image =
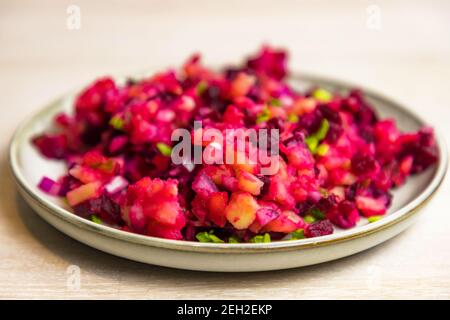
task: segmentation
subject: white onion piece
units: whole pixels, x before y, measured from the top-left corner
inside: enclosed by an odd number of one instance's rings
[[[115,176],[109,183],[104,186],[107,193],[109,194],[113,194],[118,192],[122,190],[127,187],[129,183],[128,182],[124,177],[120,176]]]

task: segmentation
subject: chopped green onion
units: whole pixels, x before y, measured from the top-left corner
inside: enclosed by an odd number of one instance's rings
[[[329,149],[329,145],[325,143],[321,143],[317,148],[316,150],[316,154],[320,156],[324,156],[328,153]]]
[[[281,100],[276,98],[272,98],[271,100],[270,98],[269,104],[273,106],[278,106],[276,107],[282,106],[282,104]]]
[[[270,110],[267,108],[266,108],[257,116],[256,123],[258,124],[262,122],[268,121],[270,119],[271,113],[270,115]]]
[[[269,233],[265,233],[264,235],[257,235],[250,239],[250,242],[253,243],[266,243],[271,242],[271,238]]]
[[[171,156],[172,148],[168,145],[164,143],[157,143],[156,146],[157,148],[160,152],[162,154],[165,156]]]
[[[122,130],[124,126],[124,122],[120,117],[116,116],[115,116],[110,119],[109,123],[114,129],[118,130]]]
[[[201,232],[196,235],[197,240],[200,242],[208,242],[219,243],[223,243],[224,241],[219,238],[215,235],[214,235],[212,230],[209,232]]]
[[[329,130],[330,125],[327,119],[323,119],[317,132],[308,136],[305,138],[305,142],[311,152],[311,153],[316,154],[318,146],[321,140],[323,140],[326,136]],[[322,153],[325,150],[321,150]]]
[[[220,238],[215,235],[211,233],[210,232],[209,236],[211,240],[211,242],[216,243],[224,243],[224,241],[220,239]]]
[[[304,230],[302,229],[297,229],[297,230],[289,234],[290,237],[289,240],[297,240],[305,238],[304,234]]]
[[[329,130],[330,124],[329,126],[329,122],[327,119],[323,119],[321,122],[319,130],[315,133],[315,135],[319,141],[323,140],[326,136]]]
[[[313,223],[317,220],[312,216],[308,215],[304,217],[304,221],[308,223],[309,224]]]
[[[230,237],[229,236],[228,243],[240,243],[240,240],[237,236],[233,235]]]
[[[209,233],[207,232],[201,232],[196,235],[196,239],[200,242],[211,242],[210,240]]]
[[[312,135],[305,138],[305,142],[307,145],[310,151],[310,152],[314,154],[319,143],[318,139],[314,136]]]
[[[319,102],[326,103],[332,100],[332,94],[328,91],[324,89],[320,88],[314,91],[312,95],[313,95],[314,99],[315,97]]]
[[[198,96],[200,96],[207,90],[208,86],[207,82],[202,80],[203,81],[201,81],[197,84],[196,91]]]
[[[91,221],[98,224],[102,224],[102,220],[97,216],[95,215],[91,215],[90,220],[91,218]]]
[[[297,123],[299,120],[298,116],[295,114],[290,114],[287,119],[288,119],[288,121],[293,123]]]
[[[370,216],[372,217],[368,217],[367,219],[369,223],[372,223],[377,221],[381,219],[383,217],[381,216]]]
[[[317,220],[321,220],[325,219],[325,214],[320,210],[316,208],[314,208],[310,210],[311,215]]]

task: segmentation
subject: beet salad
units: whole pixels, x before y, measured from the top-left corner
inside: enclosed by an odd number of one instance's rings
[[[52,195],[65,198],[75,214],[95,222],[139,234],[170,239],[220,243],[263,242],[308,238],[332,234],[335,228],[346,229],[354,227],[360,220],[374,222],[386,214],[391,202],[390,190],[402,185],[410,175],[422,172],[437,161],[437,149],[432,129],[425,127],[416,132],[400,132],[393,119],[380,119],[361,91],[356,89],[343,94],[315,86],[302,93],[288,83],[287,52],[267,46],[238,66],[215,70],[203,66],[198,55],[194,55],[178,70],[169,70],[137,80],[131,79],[121,84],[108,77],[99,79],[80,92],[74,103],[73,112],[57,114],[51,129],[35,137],[32,142],[44,157],[63,160],[67,165],[67,173],[57,179],[42,177],[39,188]],[[277,164],[275,172],[267,173],[261,161],[208,162],[172,161],[177,142],[172,140],[173,133],[179,128],[190,133],[193,149],[202,151],[211,148],[234,159],[248,160],[253,153],[260,154],[264,151]],[[242,149],[225,147],[224,142],[207,136],[208,129],[220,134],[230,129],[263,130],[269,132],[269,142]],[[193,123],[202,123],[199,130]]]

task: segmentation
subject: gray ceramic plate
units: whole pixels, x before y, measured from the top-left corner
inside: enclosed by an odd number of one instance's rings
[[[394,196],[392,207],[383,219],[370,224],[364,219],[354,228],[347,230],[338,230],[332,235],[315,238],[267,243],[219,244],[169,240],[124,232],[83,219],[73,214],[63,200],[46,195],[36,187],[42,176],[57,177],[64,173],[65,167],[63,163],[44,159],[30,143],[30,138],[46,129],[50,126],[53,115],[63,110],[71,110],[75,92],[50,104],[22,124],[14,135],[10,149],[10,165],[20,193],[33,209],[44,219],[56,228],[77,240],[100,250],[122,257],[146,263],[177,268],[193,270],[237,272],[242,271],[257,271],[283,269],[315,264],[340,258],[365,250],[391,238],[402,231],[412,223],[417,215],[418,210],[436,192],[446,173],[447,155],[444,142],[436,131],[440,158],[438,164],[424,173],[409,179],[405,185],[393,192]],[[415,130],[424,125],[424,121],[405,107],[366,89],[366,97],[375,107],[381,117],[394,117],[402,130]],[[318,77],[305,76],[291,79],[292,84],[300,89],[316,85],[335,91],[345,91],[355,86]]]

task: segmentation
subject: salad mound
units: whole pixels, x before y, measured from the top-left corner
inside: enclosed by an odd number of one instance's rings
[[[38,187],[51,195],[65,197],[75,214],[93,221],[136,233],[163,238],[217,243],[268,242],[275,240],[291,240],[329,235],[337,228],[353,228],[363,216],[370,222],[378,220],[385,214],[391,203],[391,189],[402,185],[409,175],[422,172],[437,161],[437,149],[432,129],[425,127],[416,132],[400,132],[393,119],[380,119],[361,91],[356,89],[344,94],[317,87],[301,93],[288,83],[287,52],[264,46],[261,51],[240,66],[217,71],[202,66],[199,55],[192,56],[179,71],[170,70],[138,80],[129,80],[123,85],[108,77],[99,79],[82,91],[75,100],[73,114],[60,113],[54,119],[55,128],[33,138],[33,143],[45,157],[66,161],[68,173],[56,181],[44,176]],[[180,128],[188,130],[193,137],[203,135],[206,128],[223,132],[228,129],[278,129],[279,153],[271,154],[280,164],[274,174],[263,174],[262,163],[174,163],[171,158],[175,144],[171,138],[173,132]],[[227,149],[232,157],[249,157],[250,150]],[[202,150],[213,145],[222,150],[218,142],[202,139],[199,146]],[[201,121],[202,129],[195,129],[194,121]]]

